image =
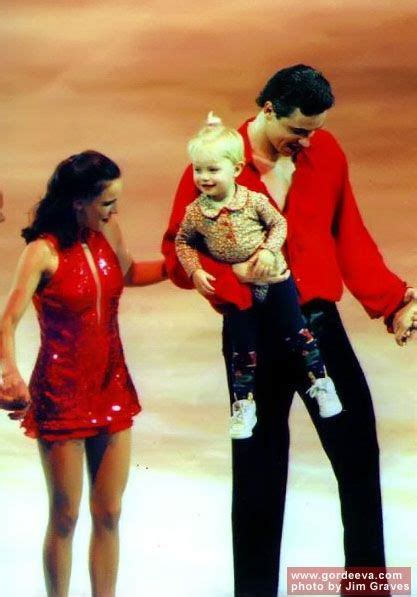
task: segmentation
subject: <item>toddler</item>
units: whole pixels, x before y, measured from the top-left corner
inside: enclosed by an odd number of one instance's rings
[[[188,151],[192,162],[195,185],[202,194],[187,207],[185,215],[175,240],[176,249],[180,262],[200,293],[208,295],[214,291],[214,277],[202,268],[195,245],[201,239],[207,250],[215,259],[232,264],[251,260],[254,277],[261,279],[288,268],[281,250],[286,238],[286,220],[271,204],[266,196],[235,183],[244,166],[244,150],[243,139],[237,131],[223,126],[219,118],[210,113],[206,125],[188,144]],[[308,394],[317,400],[321,417],[325,418],[340,414],[342,407],[331,378],[326,375],[326,369],[315,338],[307,328],[299,304],[295,285],[291,277],[283,282],[251,286],[254,300],[265,303],[269,317],[278,337],[282,338],[289,349],[302,357],[309,384]],[[257,356],[257,327],[256,314],[253,309],[239,310],[235,305],[225,305],[225,315],[232,337],[232,385],[234,397],[230,427],[231,439],[249,438],[256,423],[255,386],[255,375]]]

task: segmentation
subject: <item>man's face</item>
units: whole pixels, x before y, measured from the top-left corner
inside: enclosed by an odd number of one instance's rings
[[[266,103],[263,109],[265,117],[265,132],[268,140],[277,153],[283,156],[292,156],[297,154],[303,147],[306,148],[310,146],[310,139],[314,132],[323,126],[327,112],[311,116],[305,116],[298,107],[287,117],[277,117],[270,101]]]

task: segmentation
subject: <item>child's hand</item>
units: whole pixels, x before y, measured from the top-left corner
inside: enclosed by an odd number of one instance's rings
[[[252,272],[255,278],[260,278],[265,277],[272,273],[276,266],[276,259],[272,252],[267,249],[261,249],[254,254],[250,259],[252,266]]]
[[[192,275],[192,279],[195,287],[198,292],[204,296],[213,295],[215,290],[210,282],[214,282],[216,279],[214,276],[202,269],[197,269]]]

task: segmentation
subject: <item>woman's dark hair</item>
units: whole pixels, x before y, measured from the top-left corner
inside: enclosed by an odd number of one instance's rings
[[[335,101],[330,84],[320,72],[309,66],[299,64],[278,71],[268,81],[256,100],[258,106],[263,107],[267,101],[271,101],[277,118],[290,116],[298,108],[306,117],[320,114],[333,106]]]
[[[73,202],[77,200],[88,203],[94,201],[105,189],[109,182],[120,177],[120,169],[113,161],[101,153],[92,150],[88,150],[63,160],[56,168],[48,183],[45,195],[35,207],[34,215],[32,223],[22,230],[22,235],[27,243],[31,242],[46,233],[52,233],[57,239],[62,248],[70,247],[79,240],[80,230]]]

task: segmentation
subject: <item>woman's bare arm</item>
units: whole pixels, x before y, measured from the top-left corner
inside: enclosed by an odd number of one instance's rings
[[[19,260],[15,274],[13,284],[7,300],[6,305],[0,320],[0,371],[1,375],[0,396],[0,407],[13,410],[17,404],[26,404],[29,400],[28,389],[21,376],[16,363],[15,350],[15,334],[17,326],[29,303],[44,273],[50,271],[54,256],[50,247],[45,240],[37,240],[27,245]]]
[[[114,215],[106,229],[105,234],[107,239],[116,253],[123,273],[126,286],[144,286],[157,283],[167,279],[167,276],[164,265],[164,260],[160,259],[151,261],[135,261],[129,251],[124,240],[120,227]]]

